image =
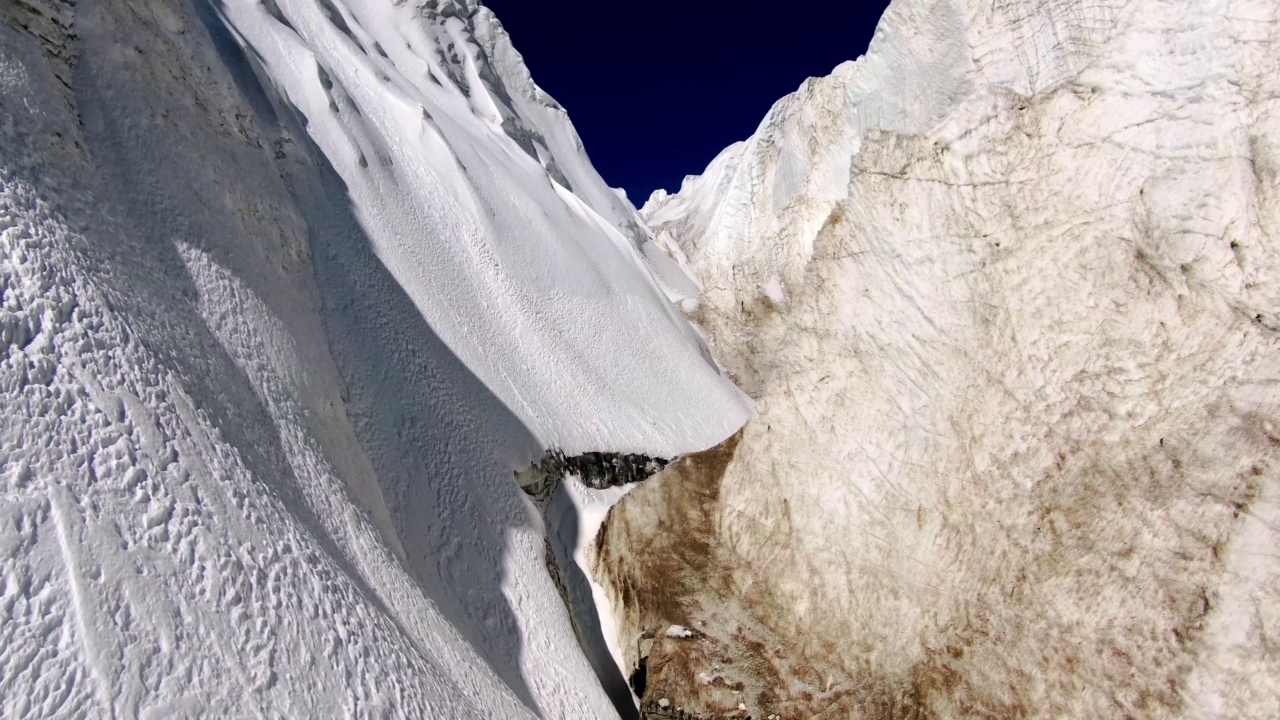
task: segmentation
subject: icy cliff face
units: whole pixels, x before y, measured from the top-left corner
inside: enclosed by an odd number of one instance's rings
[[[563,111],[537,89],[492,14],[471,2],[370,0],[17,0],[0,6],[0,340],[0,713],[7,717],[169,717],[192,716],[611,717],[615,713],[578,647],[544,564],[543,528],[511,476],[550,447],[670,456],[716,444],[747,418],[747,401],[719,373],[698,336],[666,299],[687,277],[645,262],[650,238],[632,211],[593,172]]]
[[[657,634],[649,664],[649,694],[695,710],[727,710],[744,701],[755,717],[1273,717],[1280,711],[1274,638],[1280,630],[1280,259],[1279,254],[1280,27],[1275,4],[1248,0],[1195,3],[899,0],[891,6],[868,53],[778,103],[751,139],[732,147],[675,196],[656,195],[643,212],[660,238],[679,244],[705,288],[697,313],[718,354],[758,403],[759,414],[733,444],[678,464],[628,496],[610,518],[595,559],[619,609],[620,646],[635,664],[638,634]],[[671,623],[697,630],[693,639],[662,636]]]

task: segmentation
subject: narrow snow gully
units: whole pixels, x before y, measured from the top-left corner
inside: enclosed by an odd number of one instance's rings
[[[546,567],[569,614],[571,624],[582,650],[621,717],[626,720],[640,717],[637,697],[628,683],[621,654],[615,644],[616,632],[613,611],[604,590],[591,579],[589,560],[586,553],[593,544],[611,508],[640,483],[665,469],[672,461],[640,454],[592,452],[571,456],[553,448],[529,468],[516,473],[516,480],[538,509],[546,526]]]

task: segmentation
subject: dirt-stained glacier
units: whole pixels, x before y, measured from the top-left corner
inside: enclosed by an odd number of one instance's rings
[[[647,699],[710,714],[826,718],[1084,717],[1275,717],[1279,702],[1280,559],[1280,174],[1280,26],[1273,2],[897,0],[889,9],[866,56],[780,100],[751,138],[730,148],[675,195],[657,194],[643,212],[660,239],[678,245],[704,288],[694,312],[721,360],[759,404],[756,419],[717,451],[687,458],[630,494],[610,516],[594,557],[597,579],[611,590],[627,665],[647,664]],[[671,624],[690,628],[694,638],[663,635]]]

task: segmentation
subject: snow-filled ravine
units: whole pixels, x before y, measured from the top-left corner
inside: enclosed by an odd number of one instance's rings
[[[551,449],[674,456],[716,444],[746,421],[751,403],[725,378],[698,333],[671,303],[696,294],[698,285],[660,249],[636,214],[592,169],[564,110],[536,87],[497,20],[478,3],[447,0],[13,0],[0,4],[0,710],[4,717],[208,717],[611,718],[617,712],[578,644],[565,606],[547,571],[544,521],[512,476]],[[586,527],[592,515],[584,508],[554,516]]]

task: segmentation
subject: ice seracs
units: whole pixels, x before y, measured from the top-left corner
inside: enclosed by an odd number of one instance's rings
[[[634,637],[676,624],[699,628],[699,640],[653,645],[647,687],[687,709],[714,714],[737,706],[734,688],[755,700],[752,713],[802,717],[1271,717],[1277,713],[1277,655],[1267,648],[1280,627],[1278,374],[1277,131],[1280,26],[1275,5],[1262,2],[982,2],[899,0],[889,8],[868,54],[778,102],[753,137],[728,149],[676,195],[655,195],[643,212],[655,231],[678,242],[704,289],[695,314],[718,357],[758,402],[758,417],[718,452],[686,458],[626,497],[607,521],[595,560],[598,579],[611,593],[627,663],[636,664]],[[722,684],[691,682],[718,663]]]

